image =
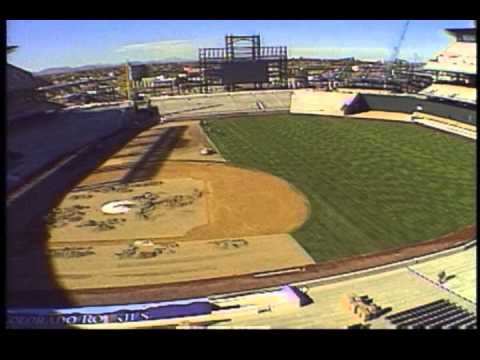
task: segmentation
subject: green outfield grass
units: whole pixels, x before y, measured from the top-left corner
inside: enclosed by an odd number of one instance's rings
[[[270,116],[209,120],[204,128],[223,156],[234,164],[262,170],[289,181],[308,197],[311,207],[311,216],[303,226],[292,234],[316,261],[324,261],[406,245],[435,238],[460,229],[475,222],[476,163],[474,143],[429,129],[406,124],[300,115],[275,115]]]

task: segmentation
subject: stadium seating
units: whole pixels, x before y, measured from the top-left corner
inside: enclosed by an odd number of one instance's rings
[[[444,84],[440,84],[436,83],[424,89],[419,93],[426,96],[431,97],[435,97],[466,102],[476,104],[477,91],[475,87],[460,86],[454,85]]]
[[[427,70],[432,70],[455,71],[476,74],[476,43],[460,42],[454,42],[445,50],[438,54],[436,58],[426,63],[424,68]]]
[[[6,70],[6,80],[7,90],[6,94],[7,112],[7,122],[9,125],[22,118],[23,119],[35,115],[42,114],[50,110],[55,110],[60,108],[59,105],[47,102],[43,97],[36,89],[41,82],[37,79],[29,72],[7,63]]]
[[[8,128],[7,147],[9,151],[23,154],[22,161],[9,164],[8,171],[10,175],[15,176],[7,184],[8,191],[17,186],[21,179],[29,177],[67,154],[77,150],[89,143],[93,142],[116,132],[128,125],[129,121],[127,116],[123,116],[119,109],[106,110],[94,110],[60,112],[56,114],[40,115],[27,118],[12,125]]]
[[[8,124],[11,124],[15,122],[20,119],[24,119],[36,115],[44,114],[48,111],[58,110],[62,107],[60,105],[52,103],[45,101],[39,100],[31,96],[17,96],[15,97],[9,97],[7,101],[7,116]]]
[[[202,95],[177,96],[173,97],[157,97],[151,98],[152,105],[158,107],[160,114],[173,118],[182,118],[194,116],[224,114],[247,113],[254,113],[274,111],[288,111],[290,104],[291,91],[257,91],[255,92],[248,92],[226,93]]]
[[[457,305],[447,300],[442,299],[388,316],[385,319],[392,323],[398,329],[457,329],[476,328],[476,316]]]

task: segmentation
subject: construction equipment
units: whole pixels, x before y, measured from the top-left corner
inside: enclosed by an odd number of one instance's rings
[[[403,25],[401,35],[396,45],[393,49],[390,59],[390,60],[393,64],[398,58],[401,48],[403,42],[411,20],[407,20]]]
[[[376,317],[380,314],[381,309],[375,304],[365,296],[360,297],[355,294],[347,294],[342,297],[342,306],[347,310],[357,316],[362,321],[367,321],[372,319]]]
[[[388,62],[385,66],[385,85],[387,82],[389,77],[394,77],[395,75],[394,69],[395,65],[398,61],[398,58],[400,53],[401,47],[406,35],[411,20],[406,20],[404,24],[403,25],[401,34],[396,44],[393,48]]]

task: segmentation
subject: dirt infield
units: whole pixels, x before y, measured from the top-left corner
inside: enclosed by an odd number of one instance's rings
[[[235,236],[251,236],[287,233],[300,226],[305,220],[308,215],[308,204],[306,198],[292,188],[286,181],[266,173],[215,163],[198,163],[165,161],[152,181],[185,178],[204,181],[209,224],[195,228],[188,232],[181,240],[199,240],[223,238]],[[106,172],[94,174],[83,181],[82,186],[115,181],[125,175],[125,170],[113,170]]]
[[[393,112],[375,111],[368,111],[360,113],[348,116],[352,118],[363,119],[368,119],[379,120],[379,119],[387,121],[394,121],[411,122],[411,115],[406,113]]]
[[[50,214],[46,219],[49,226],[48,254],[53,276],[64,290],[126,287],[150,284],[155,285],[276,270],[292,267],[311,265],[313,261],[288,233],[302,225],[309,214],[308,200],[286,181],[266,173],[232,166],[225,163],[219,154],[203,157],[198,151],[208,143],[197,122],[172,123],[153,127],[139,134],[74,188]],[[112,202],[127,202],[125,213],[111,214],[101,211]],[[140,171],[149,170],[148,178],[141,181],[127,180],[132,171]],[[26,279],[15,288],[19,291],[36,287],[34,279]],[[150,251],[141,255],[135,244],[140,241],[149,241]]]
[[[208,224],[196,227],[180,238],[164,236],[167,240],[176,240],[181,241],[214,239],[241,236],[252,236],[288,233],[303,224],[309,213],[308,200],[301,194],[292,188],[289,183],[277,177],[262,172],[231,166],[217,161],[222,157],[218,154],[201,158],[202,162],[197,161],[199,148],[208,143],[199,126],[198,121],[187,121],[158,125],[141,133],[92,174],[85,178],[76,188],[75,192],[108,184],[113,185],[122,181],[131,170],[130,164],[140,159],[136,158],[123,159],[118,156],[135,147],[140,154],[136,157],[146,156],[143,147],[152,147],[159,134],[170,128],[182,129],[172,148],[159,150],[164,152],[163,156],[155,157],[144,167],[155,168],[155,172],[150,174],[150,181],[176,180],[186,178],[204,182],[203,194],[207,205]],[[114,165],[122,161],[128,166],[112,166],[112,159],[116,159]],[[53,236],[50,241],[64,241]]]
[[[98,288],[107,288],[113,286],[129,286],[167,284],[185,281],[239,275],[254,272],[262,272],[308,265],[315,263],[303,250],[290,235],[286,234],[208,240],[202,241],[180,242],[167,242],[160,240],[153,241],[159,252],[155,257],[147,258],[120,256],[126,248],[125,244],[111,244],[97,245],[93,247],[94,256],[73,257],[62,257],[62,247],[51,248],[51,253],[53,270],[57,275],[57,280],[62,287],[68,290]]]
[[[159,175],[166,179],[186,176],[196,179],[205,179],[209,191],[207,195],[209,218],[209,224],[194,229],[186,236],[189,240],[202,239],[212,239],[233,236],[249,236],[286,233],[302,225],[308,215],[308,207],[307,200],[297,192],[293,190],[287,182],[265,173],[218,164],[200,164],[172,163],[168,162],[163,166]]]

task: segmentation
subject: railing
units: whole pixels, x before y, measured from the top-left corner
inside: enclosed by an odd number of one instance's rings
[[[476,306],[476,302],[473,301],[450,289],[424,275],[421,273],[408,266],[406,268],[411,272],[417,276],[425,280],[439,288],[448,292],[458,297],[471,304]]]

